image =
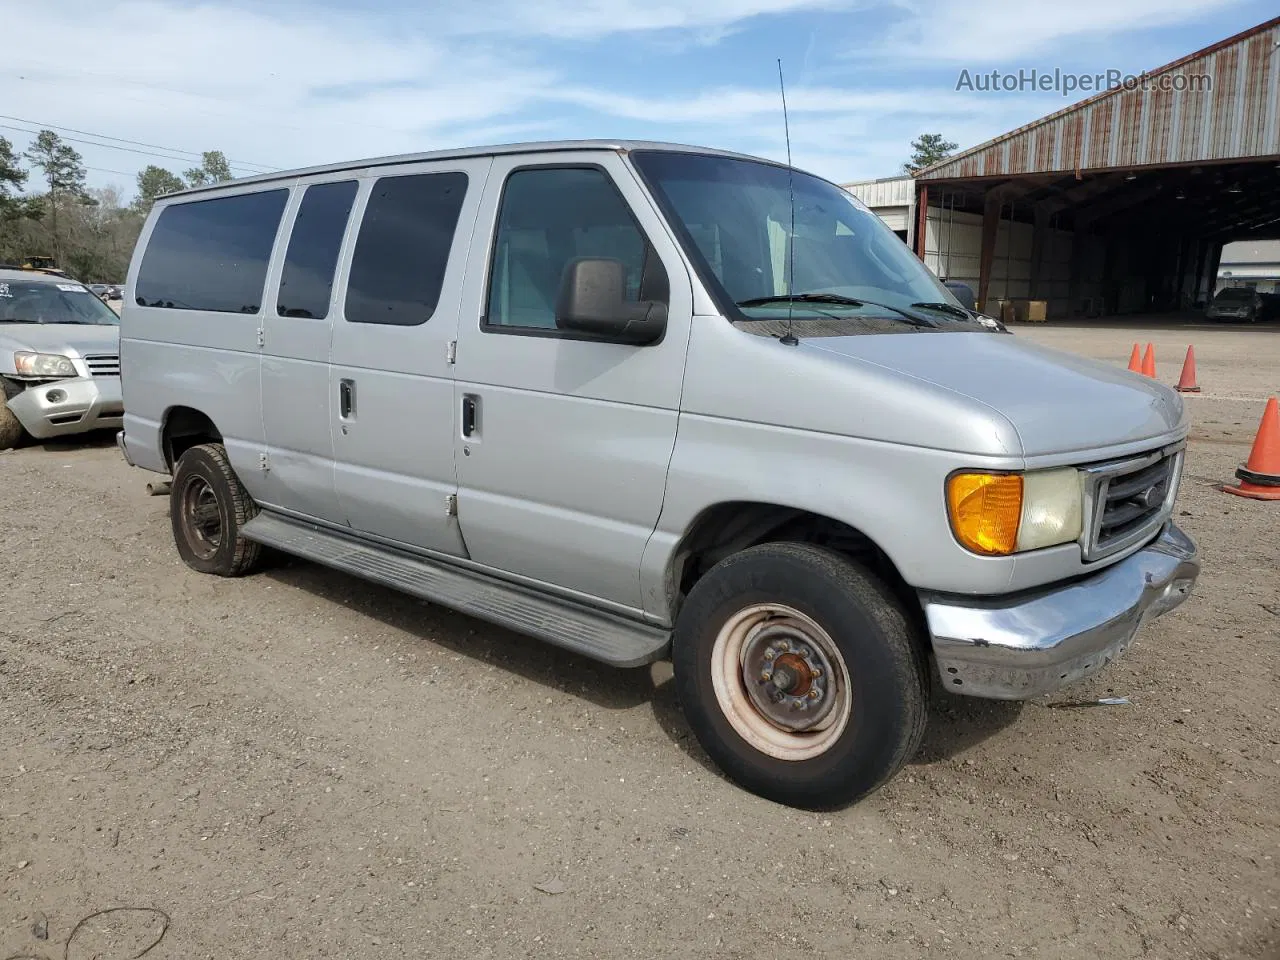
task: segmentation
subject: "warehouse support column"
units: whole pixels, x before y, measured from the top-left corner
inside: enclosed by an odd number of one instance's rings
[[[1041,278],[1048,235],[1050,212],[1038,205],[1033,211],[1034,221],[1032,238],[1029,292],[1030,300],[1045,299],[1040,296],[1041,286]]]
[[[928,192],[928,186],[924,183],[917,182],[916,199],[916,216],[914,246],[914,251],[923,262],[925,258],[927,238]]]
[[[1084,308],[1080,292],[1083,267],[1085,232],[1076,224],[1072,230],[1068,280],[1068,316],[1073,316],[1079,313],[1088,315],[1089,311]]]
[[[1201,238],[1196,241],[1193,270],[1188,292],[1188,303],[1184,306],[1188,309],[1196,309],[1200,301],[1207,259],[1209,251],[1209,244],[1207,240]]]
[[[1209,248],[1205,273],[1205,295],[1206,303],[1212,299],[1217,288],[1219,270],[1221,263],[1221,257],[1224,244],[1217,240],[1211,240],[1209,244]]]
[[[987,300],[1002,205],[1001,197],[993,191],[986,196],[983,213],[980,255],[978,301],[979,309],[992,316]]]

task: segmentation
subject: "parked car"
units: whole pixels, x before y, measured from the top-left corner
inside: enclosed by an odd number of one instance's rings
[[[122,296],[122,291],[120,286],[115,284],[107,285],[106,300],[121,300]]]
[[[1252,287],[1240,286],[1225,288],[1217,292],[1206,309],[1206,317],[1210,319],[1225,320],[1240,320],[1257,321],[1261,317],[1264,300]]]
[[[89,284],[90,291],[100,298],[104,300],[108,299],[109,288],[106,284],[98,283]]]
[[[17,445],[25,434],[40,439],[123,426],[119,371],[119,320],[117,314],[82,284],[36,271],[0,269],[0,381],[4,403],[0,404],[0,450]]]
[[[926,724],[933,671],[948,692],[1008,700],[1039,697],[1096,672],[1127,650],[1139,626],[1181,604],[1199,574],[1196,546],[1172,521],[1189,423],[1179,395],[1148,377],[1030,344],[973,317],[870,210],[833,183],[764,160],[683,146],[590,141],[436,153],[266,175],[163,197],[151,210],[132,258],[122,319],[125,419],[119,446],[131,465],[172,476],[171,519],[177,552],[193,570],[233,577],[256,569],[264,544],[390,586],[623,668],[671,658],[679,700],[698,741],[735,782],[782,803],[822,807],[852,802],[891,778],[915,752]]]

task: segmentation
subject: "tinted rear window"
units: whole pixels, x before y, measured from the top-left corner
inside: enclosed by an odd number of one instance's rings
[[[323,318],[327,316],[339,252],[357,187],[356,180],[312,185],[306,189],[292,230],[278,294],[277,311],[280,315],[309,318]]]
[[[437,304],[468,180],[465,173],[452,172],[380,178],[373,186],[353,255],[345,307],[346,319],[351,322],[417,326],[430,318]]]
[[[162,212],[148,242],[135,287],[136,303],[146,306],[234,313],[256,313],[262,305],[267,268],[275,237],[289,192],[280,189],[172,205]]]

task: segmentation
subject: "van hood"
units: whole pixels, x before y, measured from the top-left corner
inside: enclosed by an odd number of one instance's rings
[[[833,355],[852,363],[872,364],[903,377],[914,379],[983,405],[1006,420],[1018,438],[1022,456],[1031,457],[1100,449],[1164,437],[1188,426],[1182,398],[1173,390],[1138,374],[1070,353],[1032,344],[1006,333],[933,332],[916,335],[856,336],[802,339],[800,349]]]
[[[100,325],[60,323],[39,324],[17,323],[0,323],[0,371],[13,369],[13,353],[26,351],[80,357],[102,354],[117,354],[119,350],[120,327],[113,325]]]

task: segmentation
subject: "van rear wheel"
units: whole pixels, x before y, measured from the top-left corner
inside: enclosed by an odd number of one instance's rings
[[[921,648],[907,615],[888,587],[869,571],[834,552],[804,543],[773,543],[750,548],[721,562],[695,584],[678,618],[673,646],[675,681],[681,706],[701,746],[731,779],[758,795],[792,806],[819,809],[842,806],[866,796],[894,776],[918,749],[926,725],[928,692]]]
[[[200,572],[229,577],[241,576],[252,571],[261,559],[262,549],[259,544],[240,535],[243,526],[258,513],[257,506],[239,481],[221,444],[202,444],[186,450],[177,461],[170,496],[171,525],[178,552],[187,565]]]

